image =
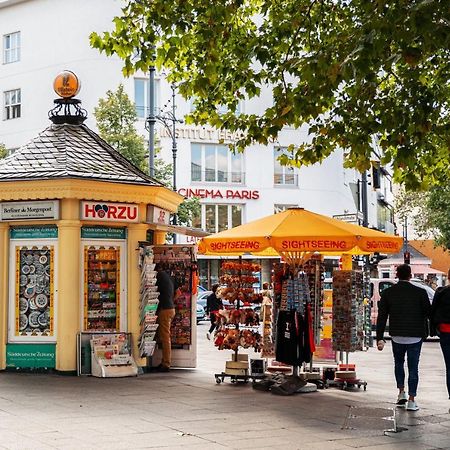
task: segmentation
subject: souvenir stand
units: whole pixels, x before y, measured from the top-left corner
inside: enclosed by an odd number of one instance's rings
[[[175,284],[175,294],[174,298],[175,314],[171,327],[172,359],[172,367],[196,367],[196,335],[195,331],[196,321],[195,301],[194,294],[197,283],[196,274],[197,268],[195,247],[191,245],[152,245],[147,242],[140,242],[140,251],[141,284],[140,291],[140,309],[141,331],[139,341],[139,350],[142,357],[148,357],[148,367],[159,365],[161,354],[157,341],[157,318],[156,313],[159,301],[156,283],[156,273],[155,268],[156,264],[161,265],[162,269],[169,273]]]
[[[302,208],[293,208],[204,238],[199,242],[199,251],[204,254],[224,255],[251,254],[255,256],[268,255],[279,255],[289,268],[289,276],[283,281],[280,310],[286,307],[286,311],[279,311],[276,326],[277,339],[284,336],[295,344],[290,346],[291,352],[285,359],[290,361],[293,366],[293,375],[286,383],[271,389],[274,394],[289,395],[302,391],[305,385],[299,376],[299,366],[304,362],[310,362],[320,327],[321,305],[321,294],[318,288],[320,275],[320,264],[315,262],[308,263],[310,259],[319,261],[315,255],[322,254],[347,254],[351,261],[351,254],[383,250],[392,253],[399,251],[403,242],[400,237],[387,235],[377,231],[350,224],[307,211]],[[309,272],[313,280],[313,294],[314,304],[311,304],[311,294],[307,280]],[[307,342],[310,347],[305,346],[301,348],[300,342]],[[296,330],[298,335],[294,335],[291,330]],[[296,326],[302,321],[303,327]],[[286,347],[281,344],[280,349]]]
[[[332,338],[333,350],[338,353],[340,363],[333,379],[327,380],[327,386],[336,386],[342,389],[355,386],[362,387],[366,390],[367,382],[357,378],[355,364],[349,364],[349,352],[368,350],[372,345],[370,314],[370,305],[368,293],[370,277],[367,270],[341,270],[333,274],[333,317]]]
[[[218,321],[219,327],[214,338],[214,344],[221,350],[228,349],[233,351],[232,360],[226,362],[225,372],[215,374],[216,382],[220,384],[225,378],[230,377],[232,383],[239,381],[247,382],[250,377],[254,380],[261,376],[253,370],[249,373],[248,354],[239,354],[239,348],[247,349],[253,347],[256,353],[261,350],[262,337],[259,331],[259,316],[250,306],[256,303],[261,303],[263,299],[262,295],[254,292],[253,284],[258,281],[257,275],[262,268],[258,265],[240,259],[236,261],[226,261],[222,262],[220,281],[227,288],[221,288],[220,296],[234,305],[232,309],[218,311]]]

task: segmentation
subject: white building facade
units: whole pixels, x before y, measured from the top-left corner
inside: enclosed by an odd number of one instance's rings
[[[108,57],[89,46],[89,36],[92,31],[102,32],[112,29],[112,18],[120,13],[122,2],[118,0],[78,0],[75,4],[59,0],[2,0],[0,4],[0,34],[2,49],[0,69],[0,91],[2,106],[2,115],[0,123],[0,140],[11,152],[20,147],[48,126],[47,112],[52,108],[55,95],[52,88],[53,78],[61,71],[67,69],[75,72],[82,82],[82,89],[78,96],[88,113],[87,126],[95,130],[94,109],[107,90],[116,90],[121,82],[131,99],[135,102],[139,118],[137,129],[142,135],[149,136],[144,124],[148,114],[148,75],[140,72],[127,79],[122,76],[122,61],[115,57]],[[301,131],[288,128],[282,131],[277,142],[266,146],[252,145],[243,154],[235,155],[228,151],[227,142],[232,142],[233,134],[208,128],[177,124],[177,190],[183,195],[201,197],[202,213],[195,225],[211,232],[220,231],[293,206],[299,206],[326,215],[352,215],[361,217],[361,175],[356,171],[343,168],[343,154],[339,149],[321,164],[297,169],[280,166],[276,158],[289,144],[306,140],[308,136]],[[394,233],[392,206],[392,181],[386,171],[375,168],[368,178],[368,226]],[[161,74],[156,77],[156,104],[159,112],[167,104],[170,108],[171,88]],[[156,127],[162,149],[161,158],[172,162],[172,141],[166,129],[158,122]],[[269,94],[240,105],[241,111],[259,113],[272,102]],[[190,111],[190,102],[176,96],[177,117],[181,119]],[[191,242],[190,238],[180,237],[182,242]]]

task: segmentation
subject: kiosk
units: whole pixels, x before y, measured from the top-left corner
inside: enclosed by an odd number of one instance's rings
[[[74,98],[79,88],[78,78],[67,70],[55,80],[55,90],[60,96],[55,102],[56,106],[49,114],[52,124],[29,143],[0,162],[0,370],[7,368],[52,368],[62,372],[75,372],[77,367],[76,342],[78,333],[128,333],[131,337],[131,354],[139,366],[147,363],[138,353],[138,339],[140,332],[140,270],[138,266],[139,241],[147,241],[149,228],[156,228],[147,222],[148,210],[156,208],[168,214],[175,212],[183,197],[142,172],[82,123],[87,116],[80,106],[80,101]],[[164,244],[165,230],[151,232],[154,244]]]

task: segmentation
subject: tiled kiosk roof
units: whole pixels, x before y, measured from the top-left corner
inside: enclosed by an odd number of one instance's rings
[[[84,179],[119,183],[158,186],[162,185],[141,171],[115,150],[95,133],[84,125],[52,124],[35,138],[8,157],[0,161],[0,181],[17,181],[51,179]]]

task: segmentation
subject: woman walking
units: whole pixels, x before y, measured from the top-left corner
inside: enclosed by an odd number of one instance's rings
[[[210,316],[211,325],[209,330],[206,336],[209,341],[212,332],[218,327],[217,320],[217,312],[223,308],[223,304],[221,299],[217,297],[216,292],[219,287],[219,283],[212,286],[212,292],[207,298],[206,311]]]

